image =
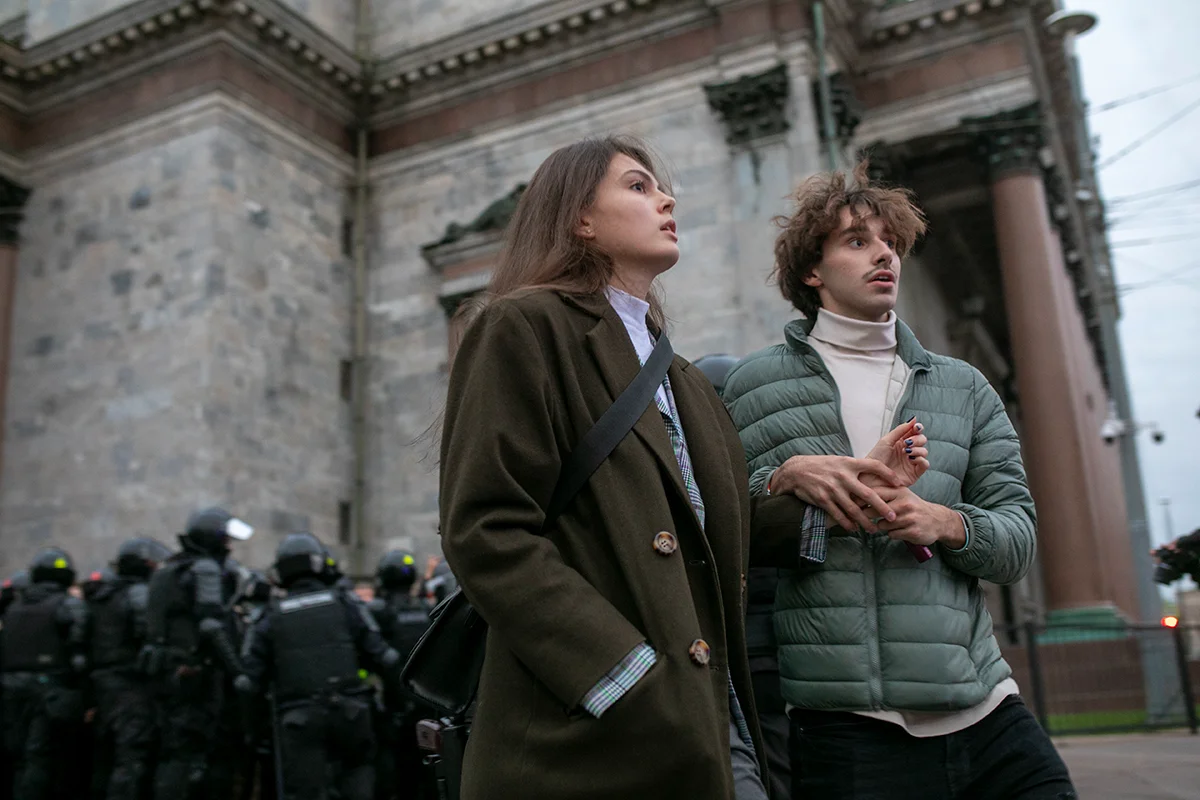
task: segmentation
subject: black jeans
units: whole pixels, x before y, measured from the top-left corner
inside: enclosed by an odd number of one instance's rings
[[[1018,696],[1007,697],[988,717],[962,731],[939,737],[915,738],[895,724],[848,713],[795,710],[791,711],[791,750],[794,800],[857,800],[1073,800],[1077,797],[1066,767],[1046,733]]]

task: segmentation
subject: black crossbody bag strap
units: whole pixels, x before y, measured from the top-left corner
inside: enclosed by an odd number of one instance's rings
[[[601,464],[632,429],[652,401],[658,388],[663,382],[674,356],[668,336],[661,334],[651,354],[634,379],[574,448],[564,464],[547,509],[542,529],[544,534]]]

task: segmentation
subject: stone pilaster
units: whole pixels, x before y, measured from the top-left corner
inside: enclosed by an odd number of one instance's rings
[[[19,240],[19,229],[23,214],[24,205],[30,194],[29,190],[0,175],[0,474],[2,469],[9,359],[11,340],[11,319],[16,282],[16,270]]]

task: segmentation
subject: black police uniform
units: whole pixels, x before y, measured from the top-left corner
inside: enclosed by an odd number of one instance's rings
[[[290,799],[327,798],[335,791],[342,800],[369,800],[373,797],[375,740],[372,724],[370,688],[359,675],[362,666],[390,679],[401,665],[398,654],[384,642],[365,607],[347,596],[347,592],[322,580],[324,553],[312,535],[292,535],[281,544],[275,567],[287,592],[286,597],[273,599],[247,639],[242,654],[244,673],[237,681],[238,689],[248,695],[272,694],[275,730],[284,785],[283,796]],[[309,556],[311,568],[296,570],[295,563]],[[305,554],[301,537],[312,544]]]
[[[22,570],[4,580],[0,587],[0,660],[2,660],[3,640],[3,621],[4,613],[15,600],[29,585],[28,573]],[[2,732],[0,732],[0,800],[11,800],[13,785],[13,759],[5,743]],[[4,691],[0,685],[0,722],[4,719],[3,713],[4,703]]]
[[[33,583],[14,600],[4,614],[3,646],[0,650],[0,677],[5,695],[3,723],[6,747],[14,763],[13,796],[28,800],[66,796],[70,789],[69,746],[77,740],[84,710],[81,683],[87,660],[84,654],[87,618],[83,602],[67,593],[75,573],[66,554],[53,547],[37,555],[29,571]]]
[[[149,610],[147,618],[147,643],[138,660],[143,671],[153,678],[159,701],[161,728],[159,761],[154,777],[154,795],[157,800],[227,799],[234,796],[234,770],[241,754],[236,704],[229,702],[232,678],[241,670],[235,647],[236,626],[231,609],[233,581],[228,578],[225,562],[228,550],[227,526],[235,519],[222,509],[209,509],[192,515],[187,532],[179,537],[183,550],[166,561],[154,574],[149,583]]]
[[[147,635],[148,580],[163,557],[158,544],[144,539],[133,539],[121,544],[116,562],[116,574],[84,592],[90,615],[89,645],[92,685],[96,712],[92,722],[94,739],[93,796],[110,800],[140,800],[148,787],[157,735],[155,696],[152,688],[138,668],[138,657]]]
[[[388,693],[385,704],[388,710],[380,719],[377,728],[381,751],[377,762],[377,799],[425,797],[421,753],[417,745],[415,726],[418,720],[435,714],[417,705],[414,700],[393,690]],[[392,550],[382,557],[376,571],[376,596],[368,605],[384,639],[405,662],[430,623],[427,605],[410,594],[417,577],[415,558],[403,550]]]

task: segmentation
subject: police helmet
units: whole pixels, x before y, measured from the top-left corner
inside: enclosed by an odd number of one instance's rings
[[[312,533],[296,533],[286,536],[276,550],[274,568],[279,584],[286,587],[300,578],[309,577],[323,578],[326,570],[326,549]]]
[[[24,570],[19,570],[3,581],[2,587],[6,590],[22,591],[30,586],[30,579],[28,571]]]
[[[89,572],[81,582],[81,589],[85,598],[91,599],[106,586],[111,584],[116,580],[116,575],[111,569],[102,566]]]
[[[221,507],[212,507],[192,513],[187,522],[184,537],[189,542],[202,550],[212,553],[220,553],[227,550],[229,539],[244,541],[250,538],[254,531],[253,528]]]
[[[329,546],[322,543],[324,563],[322,570],[319,576],[326,584],[331,586],[335,584],[344,577],[344,573],[337,558]]]
[[[383,555],[378,565],[376,573],[377,584],[379,588],[391,591],[408,591],[416,581],[417,575],[416,560],[411,553],[401,550],[391,550]]]
[[[55,582],[67,588],[74,583],[76,574],[73,563],[69,555],[62,549],[55,547],[47,547],[37,553],[30,565],[29,571],[31,582],[36,583],[46,581]]]
[[[6,606],[10,603],[23,591],[28,587],[30,582],[28,572],[22,570],[15,573],[0,584],[0,600]]]
[[[727,354],[709,354],[701,357],[693,363],[708,379],[719,395],[723,394],[726,378],[731,370],[740,361],[735,357]]]
[[[146,578],[172,553],[163,543],[147,537],[136,537],[125,541],[119,547],[117,557],[114,563],[117,574],[123,577]]]

